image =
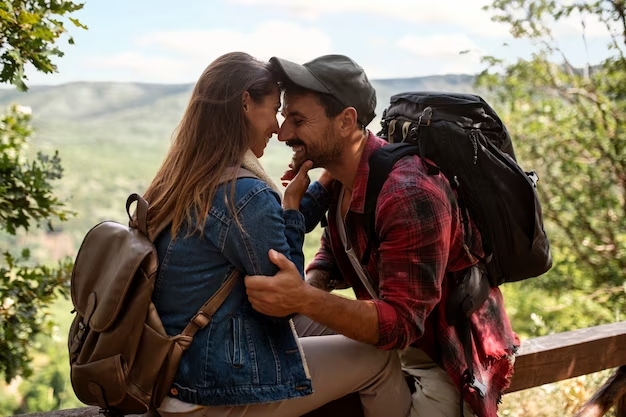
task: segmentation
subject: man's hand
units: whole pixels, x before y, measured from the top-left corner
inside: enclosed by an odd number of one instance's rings
[[[307,298],[307,291],[309,287],[302,279],[294,263],[287,259],[283,254],[279,253],[272,249],[269,252],[269,257],[272,262],[280,268],[279,272],[274,276],[245,276],[245,282],[248,298],[255,310],[266,315],[278,317],[284,317],[294,313],[299,313]]]

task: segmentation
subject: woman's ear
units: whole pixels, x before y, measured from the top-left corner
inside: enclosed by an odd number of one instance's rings
[[[248,91],[245,91],[242,96],[242,101],[244,112],[247,112],[248,110],[248,106],[251,100],[251,97]]]

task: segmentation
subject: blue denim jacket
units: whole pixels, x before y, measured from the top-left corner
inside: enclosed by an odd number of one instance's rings
[[[224,191],[230,196],[229,184],[219,186],[201,237],[196,233],[187,237],[188,226],[182,227],[174,240],[168,228],[155,241],[160,263],[160,267],[153,295],[153,301],[169,336],[180,333],[191,318],[211,295],[217,290],[235,267],[249,275],[274,275],[278,269],[268,258],[268,249],[274,249],[291,259],[303,276],[304,259],[302,248],[305,230],[312,230],[327,204],[324,193],[308,194],[303,198],[301,211],[282,209],[279,196],[265,183],[255,178],[242,178],[237,180],[234,200],[237,214],[245,232],[239,229],[224,200]],[[282,400],[312,394],[310,377],[294,330],[288,318],[272,318],[256,312],[249,303],[242,278],[232,291],[207,327],[197,332],[190,347],[183,355],[171,395],[185,402],[204,405],[241,405]],[[305,214],[310,221],[305,225]]]

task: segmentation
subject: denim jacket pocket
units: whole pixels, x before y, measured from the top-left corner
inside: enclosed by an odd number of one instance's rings
[[[225,344],[226,352],[226,356],[231,365],[238,368],[243,366],[244,362],[243,355],[244,355],[245,343],[244,326],[241,317],[238,315],[232,315],[230,323],[231,329],[230,335],[228,337]]]

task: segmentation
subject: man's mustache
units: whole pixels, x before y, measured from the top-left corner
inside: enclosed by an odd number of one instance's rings
[[[291,147],[298,146],[305,146],[304,142],[298,139],[292,139],[285,142],[287,146]]]

